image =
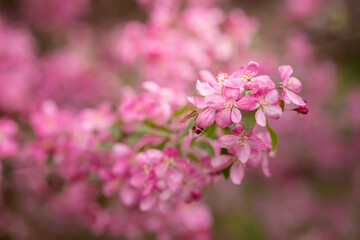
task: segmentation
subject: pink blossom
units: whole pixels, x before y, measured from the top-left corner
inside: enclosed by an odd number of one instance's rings
[[[196,125],[199,127],[204,129],[205,128],[209,126],[213,123],[214,123],[215,119],[215,110],[210,108],[206,108],[208,109],[203,110],[198,116],[196,120]]]
[[[237,135],[225,135],[219,138],[219,145],[224,148],[233,150],[238,159],[243,163],[247,162],[250,156],[251,150],[253,148],[256,150],[265,150],[265,145],[261,139],[257,137],[252,135],[252,131],[250,131],[246,135],[244,128],[240,125],[236,125],[234,129],[232,131]]]
[[[266,92],[275,87],[275,85],[269,76],[265,75],[256,76],[260,68],[260,65],[256,62],[250,61],[247,66],[246,68],[240,66],[240,70],[232,74],[224,83],[225,86],[235,88],[242,88],[246,89],[251,90],[252,94]]]
[[[19,147],[16,137],[18,133],[18,127],[16,123],[9,119],[3,118],[1,119],[0,120],[0,158],[6,157],[10,157],[16,154],[17,154]]]
[[[297,105],[301,106],[305,106],[306,104],[302,98],[295,93],[297,93],[301,91],[302,87],[302,85],[300,81],[296,78],[290,76],[293,74],[293,70],[291,66],[287,65],[283,65],[278,68],[279,75],[282,80],[282,89],[283,87],[282,93],[282,97],[285,103],[290,104],[290,102],[292,102]]]
[[[260,97],[258,103],[259,109],[256,111],[255,116],[256,122],[261,126],[266,126],[266,116],[267,116],[273,119],[278,119],[282,115],[282,111],[281,107],[277,105],[279,102],[279,95],[277,91],[275,90],[271,90],[266,94],[265,98]]]
[[[233,123],[239,123],[242,117],[241,112],[237,109],[236,105],[236,101],[240,99],[240,90],[226,87],[223,92],[223,95],[210,95],[205,97],[205,104],[210,108],[215,110],[219,110],[215,117],[216,124],[221,127],[225,127],[230,125]]]

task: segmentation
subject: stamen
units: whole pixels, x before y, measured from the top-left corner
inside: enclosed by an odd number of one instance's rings
[[[219,82],[220,83],[221,83],[227,79],[228,77],[227,73],[224,73],[220,72],[217,76],[217,78]]]
[[[241,135],[237,138],[236,143],[237,143],[241,145],[247,145],[247,137],[243,135]]]

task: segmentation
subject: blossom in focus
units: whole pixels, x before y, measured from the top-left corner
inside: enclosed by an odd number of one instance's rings
[[[265,145],[263,141],[259,138],[258,137],[253,135],[252,130],[245,134],[245,128],[240,125],[236,125],[234,129],[230,130],[235,134],[233,135],[225,135],[220,137],[218,141],[220,146],[235,152],[235,154],[239,160],[243,163],[247,162],[250,156],[251,152],[252,149],[259,150],[265,150]]]
[[[304,100],[299,96],[295,94],[300,92],[302,88],[302,84],[297,78],[290,76],[293,74],[293,70],[291,66],[287,65],[283,65],[278,68],[279,75],[282,80],[282,99],[283,99],[285,103],[290,104],[291,102],[299,106],[305,106],[306,104]]]

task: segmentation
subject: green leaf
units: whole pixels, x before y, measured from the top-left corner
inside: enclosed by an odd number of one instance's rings
[[[278,137],[275,131],[269,126],[268,122],[267,121],[266,127],[271,137],[272,143],[272,151],[275,152],[278,145]]]
[[[193,154],[192,153],[188,153],[187,156],[187,158],[193,162],[198,162],[198,158]]]
[[[113,143],[104,141],[100,141],[98,144],[99,149],[107,150],[112,149],[113,145]]]
[[[229,128],[231,130],[233,130],[235,128],[236,124],[237,123],[234,123],[230,125]]]
[[[204,130],[205,134],[205,137],[213,139],[217,139],[216,132],[216,127],[217,127],[216,123],[214,123],[208,127]]]
[[[180,116],[184,114],[185,112],[189,110],[193,110],[194,108],[189,106],[185,106],[185,107],[179,109],[172,114],[172,118],[175,118]]]
[[[180,137],[178,141],[179,147],[180,148],[181,148],[183,139],[186,135],[188,135],[190,130],[191,130],[195,123],[193,119],[192,118],[189,122],[188,126],[185,128]]]
[[[2,174],[2,175],[4,178],[5,179],[10,178],[11,175],[13,171],[13,165],[11,163],[13,162],[9,159],[3,159],[0,163],[2,166],[1,170]]]
[[[145,126],[135,133],[131,135],[131,136],[127,138],[129,142],[129,143],[133,144],[137,142],[144,134],[148,134],[153,135],[164,137],[169,137],[170,135],[170,133],[166,131],[161,130],[153,129],[149,126],[145,125]]]
[[[145,122],[144,120],[144,125],[149,127],[152,128],[159,130],[161,131],[159,132],[170,132],[170,130],[163,126],[160,126],[148,120],[146,120]]]
[[[200,140],[196,142],[196,145],[200,148],[206,152],[207,152],[210,157],[215,157],[215,153],[213,147],[207,142],[203,140]]]
[[[220,154],[222,155],[226,154],[224,155],[230,155],[227,149],[225,148],[221,148]]]
[[[242,121],[241,119],[242,125],[245,129],[247,129],[246,133],[252,128],[254,127],[256,122],[255,117],[255,111],[241,111],[242,115]]]
[[[112,137],[117,141],[121,139],[122,135],[121,131],[121,127],[123,124],[121,120],[117,120],[115,123],[110,126],[110,130],[112,134]]]
[[[284,112],[285,104],[283,100],[280,100],[279,103],[280,106],[283,112]]]
[[[230,170],[233,164],[232,162],[228,167],[222,170],[221,172],[224,176],[226,180],[228,180],[230,175]]]

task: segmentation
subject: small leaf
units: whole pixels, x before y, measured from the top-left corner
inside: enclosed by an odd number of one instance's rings
[[[232,162],[228,167],[222,170],[221,172],[224,176],[226,180],[228,180],[230,175],[230,170],[233,164]]]
[[[195,117],[197,115],[198,111],[194,110],[192,111],[186,115],[185,116],[180,122],[182,123],[186,122],[191,119]]]
[[[186,135],[188,135],[190,130],[191,130],[195,123],[193,119],[192,118],[189,122],[188,126],[185,128],[180,137],[178,142],[179,146],[179,148],[181,148],[183,139]]]
[[[204,130],[205,136],[205,137],[213,139],[217,139],[216,132],[216,127],[217,127],[216,123],[214,123],[208,127]]]
[[[121,127],[123,124],[121,120],[117,120],[115,123],[110,126],[110,130],[112,134],[112,136],[116,141],[120,140],[122,136]]]
[[[184,107],[179,109],[172,114],[172,118],[174,118],[178,117],[182,115],[187,111],[189,110],[193,110],[193,107],[187,106]]]
[[[193,154],[192,153],[188,153],[187,156],[188,159],[194,162],[198,162],[198,158]]]
[[[283,100],[281,99],[279,102],[279,104],[283,112],[284,112],[284,110],[285,104]]]
[[[99,149],[103,149],[105,150],[112,149],[113,145],[113,143],[108,142],[104,141],[100,141],[98,144]]]
[[[229,128],[231,130],[233,130],[235,128],[236,124],[237,123],[234,123],[230,125]]]
[[[247,128],[247,132],[252,128],[254,127],[256,122],[255,117],[255,111],[241,111],[242,115],[242,121],[241,119],[242,125],[246,130]]]
[[[275,131],[269,126],[268,122],[267,121],[266,127],[271,137],[272,143],[272,151],[275,152],[278,145],[278,137]]]
[[[148,120],[146,120],[145,122],[144,120],[144,125],[149,127],[152,128],[159,130],[161,130],[163,132],[170,132],[170,130],[163,126],[160,126]]]
[[[230,155],[227,149],[225,148],[221,148],[220,154],[222,155],[226,154],[224,155]]]
[[[210,157],[215,157],[215,153],[213,147],[207,142],[203,140],[200,140],[196,142],[196,145],[200,148],[206,152],[207,152]]]

